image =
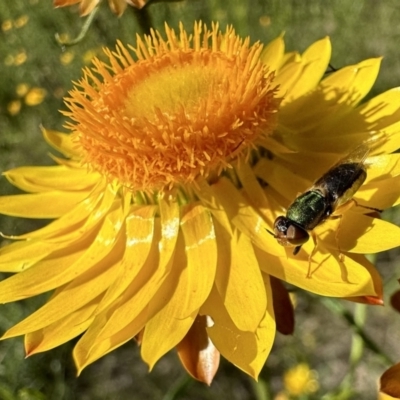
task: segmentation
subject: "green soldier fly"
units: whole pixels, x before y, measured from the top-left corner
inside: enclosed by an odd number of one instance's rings
[[[289,207],[285,216],[279,216],[274,223],[274,233],[270,232],[277,239],[278,243],[284,246],[295,246],[293,253],[295,256],[307,241],[314,228],[321,224],[334,213],[337,209],[350,201],[354,201],[353,197],[364,182],[367,176],[366,169],[364,164],[369,152],[369,148],[366,144],[362,144],[357,147],[325,173],[322,177],[315,182],[311,188],[297,197]],[[376,211],[381,211],[370,207],[362,206],[362,207]],[[315,237],[313,237],[315,243]]]

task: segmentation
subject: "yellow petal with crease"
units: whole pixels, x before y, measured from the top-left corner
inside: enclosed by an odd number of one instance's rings
[[[12,184],[20,189],[31,193],[52,191],[56,192],[61,191],[67,194],[73,191],[89,191],[99,182],[99,175],[93,173],[89,173],[85,170],[81,169],[72,169],[62,165],[61,166],[41,167],[22,167],[10,170],[3,174],[8,180]],[[64,198],[64,194],[60,193],[60,197]]]
[[[241,183],[246,193],[246,198],[253,206],[256,209],[265,216],[269,223],[272,224],[274,220],[274,217],[271,211],[271,206],[269,201],[266,195],[249,164],[243,163],[237,171],[238,176]]]
[[[182,234],[179,234],[174,257],[174,265],[155,298],[150,301],[149,308],[149,315],[156,314],[147,322],[143,335],[141,353],[143,360],[152,368],[159,358],[179,343],[189,330],[197,314],[197,310],[193,311],[192,315],[188,314],[188,305],[192,310],[192,304],[186,303],[197,283],[192,280],[199,278],[192,276],[187,264],[185,250],[185,245]]]
[[[207,329],[211,340],[221,353],[226,359],[251,376],[256,379],[264,364],[272,347],[276,329],[272,301],[272,295],[268,277],[265,277],[265,287],[268,298],[268,308],[265,314],[255,332],[247,332],[238,329],[230,318],[216,290],[213,290],[207,302],[201,309],[201,314],[210,315],[214,322],[214,325]]]
[[[159,204],[161,228],[161,232],[162,232],[159,246],[160,260],[159,269],[165,270],[167,264],[169,264],[174,252],[179,231],[180,223],[180,208],[178,202],[175,200],[167,198],[167,196],[164,196],[159,199]]]
[[[72,280],[102,261],[112,250],[119,236],[119,231],[123,216],[120,209],[109,213],[96,237],[97,238],[83,254],[74,262],[68,265],[53,263],[45,263],[31,268],[4,281],[0,282],[0,302],[12,301],[17,298],[19,299],[31,296],[51,290]],[[112,253],[116,255],[112,257],[117,261],[119,251]],[[51,244],[51,250],[56,251],[55,244]]]
[[[40,260],[43,259],[50,254],[57,251],[65,246],[65,244],[54,245],[53,243],[43,241],[33,240],[32,241],[28,241],[13,243],[8,246],[0,248],[0,271],[5,272],[10,272],[14,270],[19,270],[23,271],[26,270]],[[9,278],[13,279],[14,277]]]
[[[88,361],[89,352],[93,345],[99,332],[106,322],[108,318],[109,310],[107,310],[97,315],[94,319],[90,325],[88,329],[80,339],[74,348],[73,355],[74,361],[78,371],[78,376],[83,368],[89,364]]]
[[[154,236],[154,229],[156,206],[145,206],[137,209],[133,209],[128,215],[125,222],[126,238],[126,246],[122,261],[114,280],[99,306],[97,313],[101,312],[104,309],[123,293],[134,281],[146,266],[146,262],[153,244]]]
[[[375,82],[378,75],[382,58],[375,58],[366,60],[354,65],[341,68],[328,76],[321,84],[325,88],[330,87],[332,95],[340,96],[340,103],[346,104],[348,106],[354,106],[360,102],[369,92]]]
[[[297,81],[288,92],[287,95],[294,100],[301,97],[308,92],[316,87],[322,77],[325,73],[329,63],[331,55],[331,46],[329,38],[325,38],[314,43],[303,53],[302,58],[303,69],[302,74],[302,79],[298,79]]]
[[[159,240],[159,236],[155,235],[152,245],[147,258],[139,270],[134,279],[128,281],[129,285],[114,302],[118,306],[109,317],[107,321],[96,339],[96,344],[109,338],[125,328],[131,321],[136,319],[143,310],[146,310],[146,314],[148,315],[147,305],[156,293],[166,278],[165,271],[158,268],[158,264],[159,256],[156,250]],[[100,312],[106,306],[110,299],[101,303],[96,313]],[[114,308],[114,304],[110,304],[110,308]],[[124,277],[123,272],[120,276]]]
[[[145,310],[137,316],[137,318],[121,330],[111,337],[98,343],[95,337],[85,334],[74,349],[74,358],[78,371],[78,376],[85,367],[132,339],[142,330],[147,319]]]
[[[38,194],[25,194],[0,197],[0,213],[11,216],[18,217],[24,217],[44,219],[51,219],[60,217],[71,211],[72,208],[87,197],[88,193],[86,192],[68,192],[51,191]]]
[[[281,64],[284,53],[285,48],[285,44],[283,39],[283,35],[282,35],[270,42],[263,50],[261,54],[260,58],[263,63],[269,67],[269,71],[274,71],[278,70]]]
[[[188,289],[186,298],[180,306],[184,309],[188,316],[200,307],[209,295],[215,278],[217,261],[217,249],[215,232],[211,215],[209,210],[200,205],[194,205],[186,208],[182,213],[181,228],[184,238],[189,282],[187,288]]]
[[[380,219],[354,213],[348,212],[340,224],[338,236],[340,249],[362,254],[375,253],[400,246],[400,227]],[[332,240],[329,241],[332,245]]]
[[[45,129],[44,127],[41,127],[43,136],[48,143],[62,154],[67,157],[79,157],[82,155],[77,151],[77,147],[75,143],[73,143],[71,134],[67,134],[60,132],[52,130]]]
[[[17,237],[19,239],[33,239],[37,238],[46,239],[50,239],[54,242],[57,240],[62,241],[66,241],[69,236],[81,236],[98,224],[113,204],[116,196],[116,192],[108,187],[105,191],[103,186],[99,185],[88,197],[78,204],[73,209],[56,220],[52,222],[43,228],[37,230]]]
[[[334,255],[326,251],[322,252],[321,243],[318,251],[313,256],[311,266],[309,263],[309,254],[313,251],[314,245],[311,239],[295,257],[291,253],[292,251],[289,247],[287,259],[271,257],[270,255],[256,248],[255,253],[258,259],[261,269],[267,273],[301,288],[320,295],[335,297],[375,296],[376,292],[371,274],[372,274],[366,267],[354,261],[349,257],[345,257],[345,265],[338,260],[339,254],[338,250]]]
[[[271,188],[278,192],[291,202],[298,196],[298,194],[304,191],[311,186],[311,182],[296,174],[295,171],[287,169],[280,164],[266,159],[261,159],[254,168],[254,174],[268,183],[267,193],[270,188]],[[296,181],[296,185],[292,184]]]
[[[261,272],[250,241],[244,234],[236,235],[230,238],[224,231],[216,221],[215,226],[218,242],[218,246],[219,252],[217,273],[215,281],[219,294],[234,324],[241,330],[254,332],[257,328],[262,318],[264,317],[267,306],[267,301],[266,294]]]
[[[371,99],[357,108],[353,110],[344,117],[337,121],[336,126],[332,126],[331,130],[327,131],[325,135],[330,135],[331,132],[340,132],[340,136],[345,136],[354,132],[361,132],[371,128],[375,131],[382,130],[399,121],[400,117],[400,88],[394,88],[383,93]]]
[[[24,341],[25,345],[25,350],[28,356],[41,352],[47,351],[67,342],[84,332],[89,327],[93,320],[93,312],[97,305],[98,299],[95,299],[80,309],[60,319],[56,322],[42,329],[27,334]]]
[[[216,198],[222,205],[231,222],[244,234],[248,236],[255,245],[268,252],[274,255],[281,256],[286,256],[282,246],[277,246],[276,241],[267,231],[268,226],[263,219],[240,193],[236,187],[227,178],[221,177],[218,182],[210,187]]]
[[[89,241],[85,240],[57,250],[53,245],[53,252],[49,256],[36,259],[33,257],[28,261],[18,261],[8,262],[4,264],[0,264],[0,270],[4,272],[24,272],[24,276],[20,278],[10,277],[9,279],[13,281],[11,285],[13,292],[21,291],[21,295],[31,287],[31,282],[36,282],[37,277],[42,273],[47,273],[47,271],[54,269],[61,271],[73,263],[81,257],[93,238],[90,238]],[[0,281],[0,287],[7,298],[10,294]],[[35,269],[27,272],[34,264]],[[20,297],[16,297],[15,300],[20,299]]]
[[[64,316],[70,314],[83,307],[106,290],[116,273],[119,266],[119,262],[113,264],[113,259],[118,256],[111,253],[105,257],[92,269],[81,275],[55,294],[45,305],[18,324],[14,326],[5,333],[3,338],[7,338],[32,332],[45,327],[57,321]],[[59,309],[63,310],[62,315]]]
[[[368,202],[367,203],[359,202],[361,205],[365,205],[379,209],[383,210],[392,206],[398,205],[400,203],[400,199],[398,193],[398,187],[400,187],[400,176],[395,176],[397,177],[391,178],[381,179],[372,183],[363,185],[363,187],[357,193],[357,197],[364,199]]]

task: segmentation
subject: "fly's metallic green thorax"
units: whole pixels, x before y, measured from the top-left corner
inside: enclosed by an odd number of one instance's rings
[[[300,226],[307,230],[311,230],[328,215],[331,213],[330,206],[323,194],[317,190],[310,190],[297,197],[287,210],[286,218],[297,223]]]
[[[282,246],[295,246],[294,254],[297,254],[303,244],[309,239],[309,235],[307,231],[311,231],[317,226],[323,222],[340,206],[351,200],[365,180],[367,175],[364,165],[365,158],[368,155],[369,149],[364,143],[355,149],[346,157],[340,161],[315,182],[309,190],[297,197],[289,207],[286,216],[281,216],[276,219],[274,226],[274,236]]]

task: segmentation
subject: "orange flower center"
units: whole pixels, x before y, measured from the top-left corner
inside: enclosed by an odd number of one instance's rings
[[[118,43],[117,53],[107,52],[112,68],[95,59],[95,69],[85,71],[85,77],[73,91],[66,101],[71,111],[67,113],[76,123],[69,124],[83,150],[84,162],[107,177],[135,190],[155,191],[193,182],[200,176],[207,178],[211,175],[220,174],[239,153],[251,147],[259,135],[270,133],[274,129],[279,102],[271,85],[273,77],[259,59],[261,45],[249,46],[248,40],[242,42],[229,27],[223,36],[214,25],[212,32],[207,30],[202,34],[202,24],[195,24],[195,33],[191,39],[181,27],[180,38],[176,38],[174,32],[166,27],[168,41],[163,41],[158,33],[153,32],[151,37],[145,37],[146,44],[139,38],[135,52],[139,61],[133,60],[125,47]]]

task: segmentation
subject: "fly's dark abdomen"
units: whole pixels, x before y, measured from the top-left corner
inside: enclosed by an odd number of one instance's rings
[[[361,167],[359,163],[346,163],[338,165],[330,170],[321,178],[315,182],[314,187],[318,187],[325,196],[328,202],[333,204],[338,202],[338,199],[341,199],[340,203],[344,203],[354,195],[363,183],[365,180],[367,175],[365,169]]]
[[[298,197],[294,201],[287,211],[287,218],[307,230],[311,230],[329,216],[332,210],[330,203],[328,203],[325,197],[318,191],[312,190],[304,193]]]

